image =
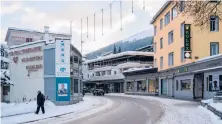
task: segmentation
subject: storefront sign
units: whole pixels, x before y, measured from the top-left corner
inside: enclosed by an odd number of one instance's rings
[[[178,72],[181,73],[188,72],[188,68],[182,68],[178,69]]]
[[[39,47],[30,48],[19,50],[10,52],[9,55],[12,56],[18,55],[25,54],[29,53],[42,51],[42,47],[41,46],[37,46]]]
[[[190,38],[191,40],[190,33],[190,24],[184,24],[184,58],[186,59],[190,59],[191,57],[191,51]]]
[[[30,57],[24,58],[23,57],[22,62],[26,62],[35,61],[42,60],[43,58],[43,56],[33,56],[35,57]]]
[[[56,40],[56,52],[55,56],[56,60],[56,77],[70,77],[70,40]]]
[[[30,65],[26,66],[26,69],[29,70],[36,70],[44,68],[43,67],[43,65],[41,64],[37,64],[39,65]]]

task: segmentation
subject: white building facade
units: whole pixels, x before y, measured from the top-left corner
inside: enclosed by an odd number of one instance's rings
[[[107,92],[114,92],[119,93],[124,92],[124,78],[125,78],[122,72],[131,68],[147,68],[152,67],[153,63],[153,53],[151,52],[142,52],[132,51],[129,51],[120,53],[114,54],[112,54],[107,56],[99,57],[100,58],[85,61],[83,65],[83,77],[84,85],[89,88],[98,88],[98,87],[102,88]]]
[[[81,91],[82,86],[81,69],[80,71],[82,57],[81,53],[72,45],[70,43],[71,35],[48,33],[48,27],[45,27],[44,33],[36,31],[31,30],[27,30],[15,28],[9,28],[7,33],[6,40],[10,47],[9,58],[11,61],[10,65],[11,77],[11,81],[14,82],[14,86],[10,90],[10,102],[19,102],[25,100],[31,100],[35,99],[38,91],[40,91],[45,94],[48,99],[55,103],[59,105],[76,103],[82,100],[82,96]],[[63,84],[66,92],[62,93],[60,92]]]

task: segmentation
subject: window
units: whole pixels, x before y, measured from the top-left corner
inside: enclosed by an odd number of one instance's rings
[[[180,12],[183,12],[185,8],[185,1],[180,1]]]
[[[222,75],[219,75],[219,83],[220,91],[222,91]]]
[[[26,38],[26,42],[32,42],[32,38]]]
[[[185,22],[181,23],[181,29],[180,33],[182,34],[180,34],[182,38],[183,36],[184,38],[184,23]]]
[[[108,70],[107,73],[107,75],[111,75],[111,70]]]
[[[100,72],[103,73],[100,75],[104,76],[105,75],[105,71]]]
[[[163,26],[163,19],[161,19],[160,22],[160,30],[162,30]]]
[[[163,38],[160,38],[160,49],[164,48],[163,47]]]
[[[213,92],[218,91],[222,91],[222,75],[209,75],[209,91]]]
[[[116,75],[116,73],[118,72],[114,71],[114,75]]]
[[[158,60],[154,59],[154,67],[157,67],[157,63],[155,62]]]
[[[210,31],[219,31],[219,20],[218,16],[210,16]]]
[[[165,16],[165,21],[164,19],[165,23],[165,26],[170,23],[170,12],[168,12]]]
[[[209,79],[210,78],[206,77],[207,87],[206,86],[206,91],[209,91]]]
[[[74,56],[74,63],[78,63],[78,56]]]
[[[211,56],[219,54],[219,42],[211,42],[210,45],[210,54]]]
[[[176,91],[180,90],[179,89],[179,83],[177,79],[176,81]]]
[[[156,25],[154,28],[154,36],[156,36],[157,30],[156,29]]]
[[[181,50],[181,62],[184,62],[185,61],[184,54],[184,47],[182,47]]]
[[[185,80],[181,80],[181,90],[191,90],[191,79],[187,79]]]
[[[169,66],[173,66],[174,64],[174,53],[172,51],[170,54],[169,52],[168,59],[168,64]]]
[[[172,44],[174,40],[174,36],[173,31],[172,31],[168,33],[168,44]]]
[[[172,21],[177,15],[177,13],[176,6],[174,6],[171,11],[172,15],[171,13],[172,17],[171,15],[172,19],[171,17]]]
[[[154,53],[156,53],[156,43],[154,43]]]
[[[96,72],[96,76],[100,76],[100,72]]]
[[[160,57],[160,69],[164,68],[163,67],[163,57]]]

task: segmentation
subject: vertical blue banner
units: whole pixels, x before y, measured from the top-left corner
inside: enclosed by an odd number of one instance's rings
[[[57,77],[56,80],[56,101],[70,101],[70,77]]]

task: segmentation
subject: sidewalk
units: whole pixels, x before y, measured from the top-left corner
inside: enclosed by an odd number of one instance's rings
[[[164,114],[160,119],[157,124],[222,124],[222,120],[217,116],[211,112],[202,107],[199,102],[183,100],[176,99],[172,99],[154,96],[141,96],[135,95],[117,94],[110,94],[108,95],[115,96],[120,96],[136,98],[150,100],[148,101],[152,101],[159,106],[165,109],[165,113]]]
[[[42,115],[41,110],[38,115],[34,114],[34,112],[36,108],[36,103],[30,103],[30,104],[26,106],[23,104],[14,106],[10,104],[11,105],[5,105],[1,106],[2,110],[2,116],[9,116],[1,118],[1,122],[5,124],[9,124],[22,123],[32,122],[46,119],[55,117],[67,115],[73,113],[80,113],[93,108],[98,107],[101,103],[102,105],[104,101],[105,100],[98,97],[89,96],[85,96],[83,101],[79,103],[71,105],[63,106],[56,106],[52,103],[48,101],[45,106],[46,112],[47,113],[43,114]],[[10,106],[10,108],[5,108],[6,106]],[[13,116],[13,114],[11,113],[18,114]],[[35,104],[32,106],[30,105]],[[25,109],[26,111],[26,112],[24,111]],[[20,108],[23,107],[25,108]]]

